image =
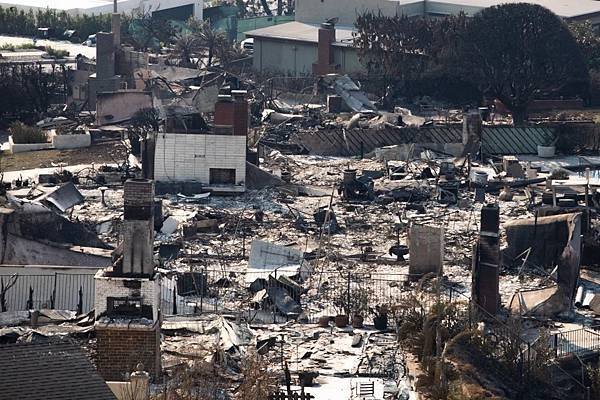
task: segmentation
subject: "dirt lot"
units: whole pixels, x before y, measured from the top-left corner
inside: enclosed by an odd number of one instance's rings
[[[97,164],[114,163],[122,163],[125,159],[125,150],[123,146],[120,142],[112,142],[108,143],[94,145],[88,148],[65,150],[45,150],[14,154],[3,154],[0,160],[1,168],[5,171],[14,171],[38,168],[45,168],[55,166],[60,163],[64,163],[68,165],[86,164],[93,163]]]

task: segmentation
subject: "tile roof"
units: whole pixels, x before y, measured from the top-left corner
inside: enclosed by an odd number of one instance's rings
[[[98,374],[87,357],[79,347],[74,344],[66,343],[23,343],[0,346],[0,400],[117,400],[105,382]]]

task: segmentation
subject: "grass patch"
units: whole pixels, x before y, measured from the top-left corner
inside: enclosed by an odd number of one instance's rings
[[[56,59],[61,59],[69,56],[69,52],[65,50],[61,50],[55,49],[49,46],[48,45],[45,49],[46,53],[51,57],[55,58]]]
[[[8,43],[0,46],[0,51],[9,51],[14,52],[18,50],[34,50],[38,48],[32,43],[26,43],[18,45]]]
[[[36,45],[32,43],[26,43],[19,45],[15,46],[16,49],[33,49],[31,50],[37,49]]]

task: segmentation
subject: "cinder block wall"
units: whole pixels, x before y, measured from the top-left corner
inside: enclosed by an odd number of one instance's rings
[[[209,185],[209,168],[215,168],[236,169],[236,184],[244,184],[246,171],[246,136],[182,134],[165,133],[158,136],[156,142],[154,177],[156,181],[196,181]]]

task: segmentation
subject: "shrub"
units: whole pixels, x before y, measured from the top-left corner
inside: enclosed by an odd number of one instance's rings
[[[69,52],[65,50],[60,50],[47,46],[45,49],[46,53],[50,56],[56,59],[59,59],[64,58],[69,56]]]
[[[22,50],[31,49],[37,49],[37,47],[35,44],[31,43],[24,43],[19,45],[18,46],[17,44],[16,49],[24,49]]]
[[[47,136],[45,132],[38,128],[28,126],[20,122],[15,122],[10,125],[9,130],[12,136],[13,142],[16,144],[47,143]]]

